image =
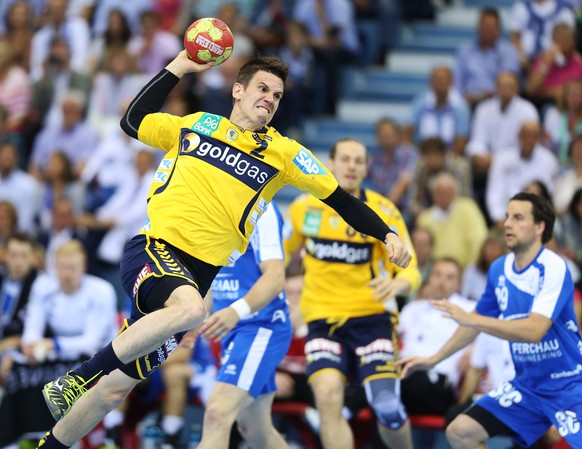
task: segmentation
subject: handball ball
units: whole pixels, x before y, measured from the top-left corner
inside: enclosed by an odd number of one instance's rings
[[[232,32],[229,28],[222,20],[215,18],[202,18],[192,23],[185,32],[184,39],[184,46],[190,58],[194,61],[200,64],[205,64],[213,61],[215,65],[219,65],[231,56],[234,45],[234,40]]]

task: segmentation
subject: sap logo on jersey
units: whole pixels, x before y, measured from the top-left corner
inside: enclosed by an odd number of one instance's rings
[[[302,148],[297,154],[293,160],[294,163],[300,168],[303,173],[313,175],[326,174],[326,171],[308,151]]]

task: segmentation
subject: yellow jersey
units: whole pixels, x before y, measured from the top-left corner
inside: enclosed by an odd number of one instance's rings
[[[328,169],[308,150],[295,141],[282,136],[271,126],[256,132],[240,128],[222,116],[201,112],[181,117],[160,113],[146,114],[139,127],[138,139],[148,145],[162,149],[166,154],[155,174],[148,196],[148,221],[142,232],[154,238],[161,239],[203,261],[216,266],[231,264],[246,250],[249,237],[256,223],[277,191],[286,184],[290,184],[319,198],[327,198],[339,185]]]
[[[367,284],[375,277],[384,275],[409,280],[412,290],[418,288],[421,279],[416,257],[406,225],[399,211],[394,204],[378,193],[363,189],[361,199],[383,219],[385,223],[397,232],[412,256],[412,260],[407,268],[403,269],[389,262],[385,244],[372,237],[357,232],[341,218],[337,212],[316,198],[305,194],[300,196],[290,205],[284,231],[284,242],[286,253],[291,254],[304,246],[304,283],[299,306],[304,321],[309,322],[320,319],[330,319],[339,320],[386,312],[386,306],[374,298],[372,288]]]

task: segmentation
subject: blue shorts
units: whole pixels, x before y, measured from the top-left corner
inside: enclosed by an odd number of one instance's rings
[[[552,392],[552,394],[544,395],[524,387],[516,381],[512,380],[491,391],[479,399],[475,404],[482,407],[515,432],[514,438],[517,444],[528,447],[535,443],[551,426],[555,425],[561,436],[565,438],[574,449],[582,449],[582,386],[566,390]]]
[[[398,355],[398,348],[393,315],[387,313],[351,318],[339,323],[329,322],[325,319],[312,321],[308,325],[308,333],[305,345],[305,350],[309,380],[311,381],[318,372],[331,369],[336,370],[344,375],[346,382],[353,380],[362,384],[377,378],[399,378],[399,370],[393,365]]]
[[[292,331],[288,314],[286,314],[288,319],[284,322],[279,321],[263,325],[248,323],[235,327],[222,342],[221,365],[216,381],[234,385],[248,392],[255,398],[261,395],[276,391],[275,376],[276,368],[286,355],[291,341]]]

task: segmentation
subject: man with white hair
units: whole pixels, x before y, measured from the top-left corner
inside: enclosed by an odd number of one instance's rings
[[[541,181],[552,193],[559,165],[556,156],[549,150],[540,144],[541,130],[539,122],[525,122],[521,127],[519,134],[519,142],[516,146],[497,153],[493,157],[486,190],[486,203],[488,214],[498,227],[502,227],[505,216],[506,204],[512,196],[520,191],[532,181]]]
[[[434,257],[438,259],[444,257],[449,257],[455,260],[463,267],[475,262],[478,256],[481,245],[487,236],[487,227],[484,217],[475,201],[471,198],[458,195],[457,182],[453,175],[447,172],[442,172],[432,178],[429,185],[432,199],[432,206],[420,213],[416,221],[416,227],[427,229],[431,231],[434,237]]]
[[[71,161],[76,174],[78,174],[95,148],[98,142],[98,135],[83,118],[87,99],[81,91],[71,90],[64,94],[61,100],[63,119],[62,126],[46,126],[38,135],[33,146],[29,170],[35,177],[40,177],[42,167],[46,166],[51,155],[58,151],[63,152]]]

